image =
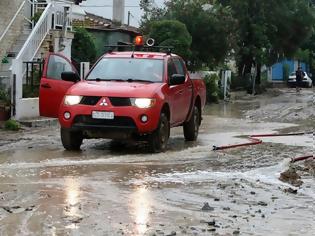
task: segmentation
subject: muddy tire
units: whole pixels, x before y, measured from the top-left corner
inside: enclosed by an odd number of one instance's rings
[[[71,151],[75,151],[79,150],[83,140],[82,132],[78,131],[71,131],[70,129],[62,128],[60,130],[61,136],[61,140],[63,145],[65,149]]]
[[[156,153],[163,152],[166,150],[168,141],[170,134],[170,126],[169,121],[167,117],[163,112],[160,117],[158,128],[150,135],[148,140],[149,142],[149,148],[151,152]]]
[[[193,113],[189,121],[184,123],[183,127],[184,135],[186,141],[194,141],[197,139],[199,131],[200,121],[200,112],[197,106],[194,106],[193,111]]]

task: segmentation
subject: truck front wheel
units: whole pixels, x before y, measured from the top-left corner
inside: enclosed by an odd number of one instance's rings
[[[197,139],[199,131],[200,119],[200,112],[197,106],[194,106],[193,111],[193,113],[189,121],[185,122],[183,127],[184,135],[186,141],[194,141]]]
[[[79,150],[83,140],[83,137],[82,132],[78,131],[72,131],[69,129],[63,128],[62,127],[60,131],[61,135],[61,140],[63,145],[66,150],[75,151],[75,150]]]
[[[150,151],[155,153],[162,152],[166,150],[168,141],[170,134],[170,126],[169,121],[167,117],[163,112],[160,117],[158,128],[149,136],[149,143]]]

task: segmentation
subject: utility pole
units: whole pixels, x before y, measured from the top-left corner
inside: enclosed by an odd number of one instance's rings
[[[128,22],[127,24],[129,27],[130,23],[130,18],[131,14],[129,10],[128,12]]]
[[[113,0],[113,21],[115,22],[119,22],[120,24],[124,24],[125,20],[123,19],[125,19],[124,15],[125,5],[125,0]]]

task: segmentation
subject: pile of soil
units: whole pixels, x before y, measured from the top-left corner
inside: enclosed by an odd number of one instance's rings
[[[281,173],[279,179],[280,180],[284,182],[288,183],[296,187],[300,187],[303,183],[302,179],[301,181],[301,176],[297,173],[296,169],[292,166],[289,166],[291,167],[287,170]]]

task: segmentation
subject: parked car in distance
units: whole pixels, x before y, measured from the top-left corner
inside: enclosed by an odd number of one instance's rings
[[[307,72],[303,72],[304,74],[304,78],[301,84],[306,87],[311,88],[312,86],[312,80]],[[296,72],[292,72],[289,77],[288,82],[288,86],[291,87],[295,87],[296,85]]]
[[[179,126],[183,127],[184,136],[187,141],[193,141],[197,139],[199,128],[202,118],[202,113],[206,99],[206,90],[204,82],[201,78],[191,78],[187,70],[183,59],[177,55],[169,53],[130,51],[128,52],[110,52],[102,56],[92,68],[84,80],[80,79],[70,61],[61,54],[51,53],[45,61],[43,73],[40,84],[39,108],[41,116],[52,117],[58,117],[61,128],[61,141],[66,150],[79,150],[83,139],[99,138],[114,139],[134,139],[148,142],[151,152],[161,152],[166,150],[167,145],[170,134],[170,128]]]

